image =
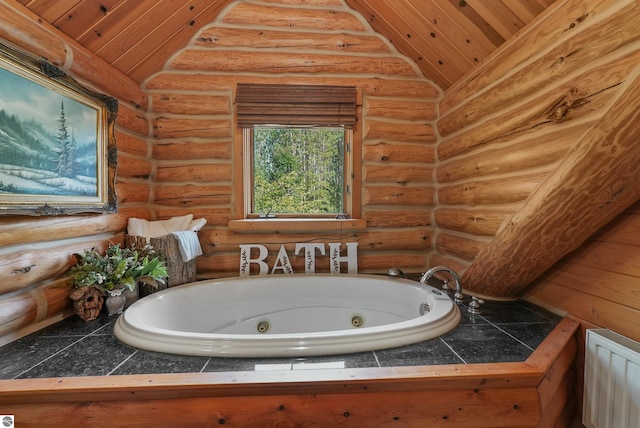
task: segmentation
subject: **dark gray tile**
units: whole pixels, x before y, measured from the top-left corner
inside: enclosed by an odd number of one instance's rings
[[[74,315],[32,334],[33,337],[45,337],[78,336],[82,337],[98,331],[105,334],[111,334],[112,325],[116,318],[107,316],[106,314],[101,314],[96,320],[90,321],[85,321],[75,315]]]
[[[405,346],[374,351],[381,367],[406,366],[433,365],[444,364],[459,364],[464,362],[441,340],[438,338]]]
[[[78,376],[103,376],[109,373],[135,351],[119,342],[111,335],[94,335],[86,337],[19,376],[19,378],[69,377]]]
[[[510,302],[505,302],[485,301],[480,308],[480,316],[492,323],[532,323],[547,322],[550,320],[542,315],[532,311],[519,303],[514,301]]]
[[[35,337],[27,336],[4,346],[0,348],[0,379],[11,379],[41,362],[52,355],[70,345],[75,341],[80,339],[76,337]]]
[[[563,317],[550,311],[526,301],[518,301],[518,303],[527,309],[540,315],[546,318],[551,322],[559,323],[563,318]]]
[[[449,333],[445,334],[442,338],[466,363],[473,363],[504,362],[525,361],[532,351],[528,347],[491,325],[461,325],[456,329]]]
[[[527,302],[489,302],[482,305],[480,315],[468,314],[466,305],[459,305],[462,316],[460,326],[441,338],[403,347],[347,355],[303,358],[224,358],[188,357],[138,350],[121,343],[112,336],[113,326],[116,317],[109,317],[105,314],[95,321],[86,322],[75,316],[69,318],[10,344],[0,347],[0,378],[78,376],[116,374],[135,374],[266,370],[331,368],[342,365],[347,368],[381,366],[386,367],[396,366],[516,361],[524,361],[530,354],[557,324],[562,318]]]
[[[472,324],[487,324],[490,322],[481,315],[483,314],[472,314],[468,311],[468,307],[463,304],[457,304],[461,314],[461,320],[459,325]]]
[[[209,357],[186,356],[138,350],[131,357],[127,359],[110,374],[115,375],[144,374],[183,373],[198,373],[206,366]]]
[[[495,324],[499,327],[533,349],[537,348],[540,344],[558,324],[552,323],[536,323],[534,324]]]

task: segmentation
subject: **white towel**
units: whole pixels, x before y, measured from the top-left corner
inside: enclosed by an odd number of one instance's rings
[[[177,231],[170,234],[174,235],[178,240],[180,253],[184,262],[187,262],[203,254],[199,239],[195,231]]]
[[[142,236],[148,239],[165,236],[174,231],[193,230],[197,230],[193,228],[194,224],[199,225],[201,221],[197,220],[193,220],[193,214],[174,217],[164,220],[150,221],[143,219],[133,218],[129,218],[128,223],[128,234],[134,236]],[[206,224],[206,219],[199,219],[204,221]]]
[[[205,225],[207,220],[203,218],[192,220],[189,226],[186,230],[188,230],[196,232],[200,230]]]

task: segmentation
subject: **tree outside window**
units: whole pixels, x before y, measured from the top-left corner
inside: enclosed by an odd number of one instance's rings
[[[253,213],[291,214],[344,214],[345,168],[345,130],[341,127],[255,127],[253,131]]]

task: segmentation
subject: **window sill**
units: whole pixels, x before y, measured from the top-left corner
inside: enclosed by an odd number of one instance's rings
[[[301,219],[281,218],[231,220],[228,224],[230,230],[237,233],[267,232],[282,233],[314,233],[326,231],[351,231],[364,230],[366,227],[366,219]]]

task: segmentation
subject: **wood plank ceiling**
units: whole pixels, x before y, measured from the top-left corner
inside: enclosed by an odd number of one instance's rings
[[[306,0],[302,2],[289,0],[268,0],[268,3],[301,4],[330,8],[335,7],[343,8],[345,3],[364,17],[376,31],[392,42],[400,52],[415,61],[426,77],[446,89],[468,72],[520,29],[539,15],[554,0],[343,0]],[[235,0],[16,0],[35,14],[61,31],[138,83],[162,68],[165,61],[175,52],[185,46],[199,29],[213,20],[223,8]]]

